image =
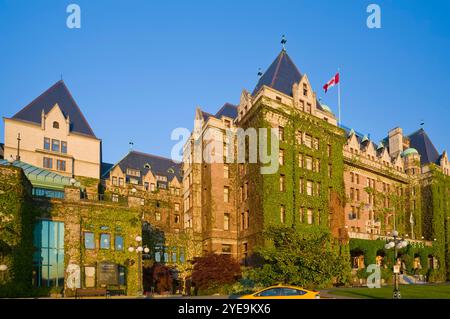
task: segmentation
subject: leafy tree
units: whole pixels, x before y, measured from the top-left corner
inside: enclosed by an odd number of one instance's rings
[[[221,255],[212,253],[203,257],[196,257],[193,262],[192,282],[195,284],[196,288],[202,291],[219,287],[220,286],[235,283],[241,276],[241,271],[239,263],[234,258],[229,255]]]
[[[265,236],[271,244],[257,249],[256,252],[263,261],[259,266],[250,271],[250,277],[256,282],[266,286],[281,283],[303,286],[313,286],[317,287],[329,285],[333,281],[345,281],[349,271],[349,263],[345,255],[340,253],[340,249],[338,245],[332,245],[332,239],[328,232],[318,230],[305,232],[288,227],[272,226],[265,231]]]

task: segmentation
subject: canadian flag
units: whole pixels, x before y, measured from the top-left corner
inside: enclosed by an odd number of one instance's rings
[[[339,73],[336,73],[336,75],[326,83],[323,87],[325,94],[328,90],[328,89],[339,83]]]

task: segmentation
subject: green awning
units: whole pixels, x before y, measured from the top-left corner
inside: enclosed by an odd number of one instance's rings
[[[65,176],[35,166],[21,161],[15,161],[11,164],[6,160],[0,160],[0,165],[12,165],[21,168],[31,183],[33,187],[43,188],[47,189],[58,190],[64,190],[64,187],[71,185],[70,180],[72,178]]]

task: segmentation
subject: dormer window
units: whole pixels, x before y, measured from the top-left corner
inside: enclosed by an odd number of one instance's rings
[[[59,123],[56,121],[54,121],[53,124],[53,128],[59,129]]]
[[[174,174],[175,173],[173,168],[170,168],[166,171],[170,174]]]
[[[144,166],[144,168],[149,169],[151,169],[151,165],[148,163],[147,162]]]
[[[127,175],[136,177],[140,177],[140,171],[135,169],[127,168]]]

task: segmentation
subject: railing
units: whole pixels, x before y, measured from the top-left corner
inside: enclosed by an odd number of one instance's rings
[[[348,232],[350,238],[369,240],[382,240],[386,241],[394,239],[393,238],[392,236],[381,235],[377,234],[364,233],[354,232]],[[432,246],[432,241],[423,240],[419,240],[406,238],[405,239],[409,244],[421,246]]]
[[[125,196],[121,195],[117,195],[117,197],[115,197],[111,194],[103,194],[93,193],[81,192],[81,200],[84,201],[88,201],[97,202],[101,201],[106,202],[120,204],[125,205],[123,204],[128,204],[128,198]]]

